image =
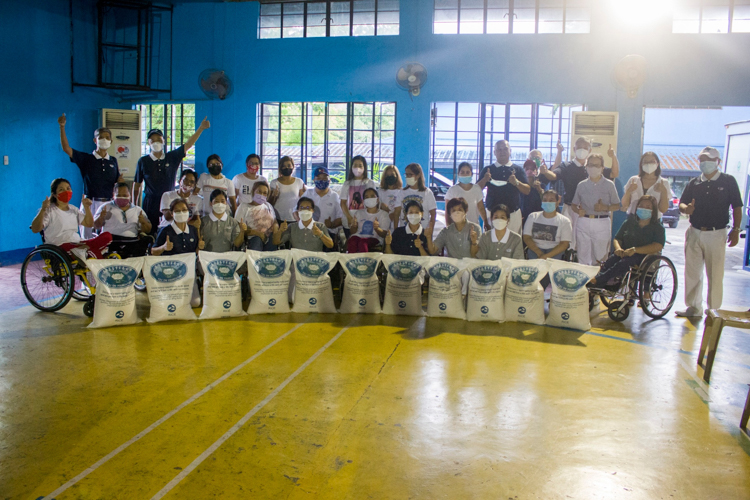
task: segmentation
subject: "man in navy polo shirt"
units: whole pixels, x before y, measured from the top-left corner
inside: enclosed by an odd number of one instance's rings
[[[69,145],[65,130],[66,120],[66,115],[62,114],[58,119],[62,149],[70,157],[70,161],[77,165],[83,178],[83,189],[86,197],[92,199],[91,213],[96,213],[100,207],[112,200],[113,188],[117,182],[121,182],[122,178],[116,158],[110,156],[107,151],[111,144],[112,135],[108,128],[99,128],[95,131],[93,141],[97,146],[93,153],[86,153],[72,149]],[[92,236],[92,228],[83,228],[83,238],[89,240]]]
[[[140,158],[137,165],[132,191],[133,195],[133,203],[137,206],[140,197],[142,184],[145,183],[145,189],[142,206],[151,222],[152,232],[156,232],[162,214],[160,204],[163,193],[174,190],[176,181],[176,175],[182,160],[197,141],[203,131],[211,127],[206,116],[197,131],[189,138],[185,144],[168,152],[164,152],[164,139],[163,132],[159,129],[153,129],[148,132],[148,143],[151,150],[150,154]]]
[[[487,188],[487,193],[484,205],[490,210],[499,204],[504,204],[510,209],[510,219],[507,228],[520,235],[522,230],[521,195],[529,195],[530,189],[526,175],[525,170],[510,160],[511,150],[509,142],[505,140],[499,140],[495,145],[494,151],[497,161],[491,165],[484,167],[479,176],[480,180],[476,183],[482,189]]]
[[[689,216],[690,226],[687,230],[684,248],[685,258],[685,301],[687,309],[676,312],[677,316],[690,317],[700,317],[703,313],[703,276],[704,266],[708,283],[708,292],[707,301],[709,309],[719,309],[722,304],[726,245],[732,247],[738,244],[741,227],[743,202],[739,188],[735,178],[719,171],[720,155],[716,148],[706,147],[699,154],[700,167],[702,175],[691,180],[686,187],[681,197],[679,207],[681,212]],[[730,207],[732,211],[732,229],[728,232]]]

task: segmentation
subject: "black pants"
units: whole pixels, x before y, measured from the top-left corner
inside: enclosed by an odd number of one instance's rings
[[[646,255],[637,253],[629,257],[624,257],[622,258],[615,255],[612,256],[603,263],[598,274],[595,277],[597,287],[604,287],[611,279],[621,277],[625,275],[629,269],[633,266],[639,265]]]
[[[145,236],[141,238],[133,238],[113,235],[109,248],[109,252],[117,252],[123,259],[133,257],[139,257],[144,256],[147,254],[149,246],[154,242],[153,238],[149,236]]]

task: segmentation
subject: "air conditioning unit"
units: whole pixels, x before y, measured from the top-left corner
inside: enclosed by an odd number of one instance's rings
[[[605,159],[605,165],[611,168],[611,161],[607,155],[610,144],[616,151],[617,146],[618,126],[619,112],[605,112],[584,111],[572,113],[572,132],[568,151],[573,155],[575,143],[581,136],[590,141],[592,146],[592,153],[601,154]]]
[[[138,160],[141,156],[141,114],[139,110],[108,109],[100,109],[100,126],[109,128],[112,133],[112,143],[108,152],[117,159],[120,172],[126,181],[133,181]]]

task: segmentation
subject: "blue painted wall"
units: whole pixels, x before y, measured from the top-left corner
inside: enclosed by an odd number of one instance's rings
[[[259,3],[178,3],[174,13],[173,101],[195,102],[199,119],[208,114],[213,126],[199,140],[196,151],[199,168],[205,168],[206,155],[217,152],[224,159],[227,176],[242,171],[245,156],[256,149],[256,104],[266,101],[323,101],[390,100],[397,101],[396,163],[401,167],[413,161],[428,165],[430,103],[436,101],[548,102],[585,103],[592,110],[620,111],[619,155],[624,179],[636,172],[641,150],[644,106],[750,106],[750,71],[744,57],[750,50],[750,35],[672,35],[670,19],[661,20],[647,30],[632,32],[618,26],[606,9],[607,2],[594,2],[591,35],[432,35],[433,0],[401,0],[401,36],[386,37],[256,40]],[[0,202],[1,251],[37,242],[26,229],[53,176],[62,174],[78,180],[77,172],[57,146],[56,114],[67,108],[69,115],[69,134],[73,145],[87,144],[96,122],[96,110],[103,106],[124,107],[121,103],[97,91],[69,93],[67,10],[56,1],[39,1],[7,7],[2,19],[2,46],[31,49],[3,55],[2,75],[5,82],[21,68],[24,82],[20,88],[0,88],[4,118],[0,132],[0,154],[11,154],[11,166],[1,169],[6,187],[18,174],[12,159],[22,157],[29,201],[20,203],[17,218],[6,215],[17,203],[6,198]],[[648,81],[634,100],[612,86],[611,71],[620,58],[636,52],[648,59]],[[235,83],[235,93],[226,101],[207,101],[196,85],[198,73],[209,66],[225,69]],[[430,77],[421,95],[413,100],[394,83],[395,72],[403,63],[417,60],[426,66]],[[43,152],[39,162],[29,161],[37,150]]]

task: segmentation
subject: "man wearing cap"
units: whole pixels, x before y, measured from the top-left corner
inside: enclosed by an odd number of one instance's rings
[[[726,243],[731,247],[738,244],[741,227],[743,201],[735,178],[718,170],[721,162],[719,151],[714,148],[706,146],[699,154],[700,167],[702,174],[689,182],[682,194],[679,207],[681,212],[689,216],[690,226],[687,230],[684,248],[685,256],[685,301],[687,309],[676,312],[677,316],[690,317],[700,317],[703,313],[703,271],[704,265],[708,281],[708,292],[707,301],[709,309],[720,309],[722,302]],[[728,231],[730,206],[732,210],[732,228]]]
[[[585,167],[586,161],[592,150],[591,141],[584,137],[579,137],[575,143],[575,158],[570,162],[562,162],[562,154],[565,148],[561,143],[557,143],[557,155],[551,171],[543,163],[540,168],[540,174],[550,181],[562,180],[564,188],[563,198],[564,204],[562,213],[571,220],[573,231],[573,239],[571,243],[571,248],[576,249],[576,227],[578,215],[572,208],[572,201],[579,184],[589,178]],[[604,168],[602,176],[606,179],[614,181],[619,175],[619,162],[613,148],[610,144],[607,153],[612,162],[612,168]]]
[[[528,195],[531,189],[527,182],[526,174],[523,168],[510,161],[511,151],[510,143],[504,139],[496,142],[494,151],[497,161],[491,165],[484,167],[479,176],[480,180],[476,183],[482,189],[487,188],[487,194],[485,200],[485,206],[490,210],[500,204],[506,205],[510,212],[510,219],[508,223],[508,228],[520,235],[522,230],[521,195]]]
[[[313,169],[314,188],[310,188],[305,192],[304,196],[312,199],[315,205],[313,220],[324,224],[328,228],[329,232],[332,237],[338,233],[338,229],[342,226],[342,220],[344,216],[339,195],[329,188],[330,182],[328,169],[322,165]],[[337,242],[336,237],[333,242]]]
[[[186,153],[196,142],[204,130],[210,128],[210,122],[205,117],[196,132],[189,138],[185,144],[168,152],[164,152],[164,135],[160,129],[151,129],[148,133],[148,143],[151,150],[150,154],[140,158],[137,165],[132,191],[133,195],[133,203],[137,206],[141,193],[141,186],[145,182],[145,189],[142,206],[152,226],[152,232],[155,232],[159,225],[159,220],[162,214],[160,204],[163,193],[174,190],[177,172]]]

